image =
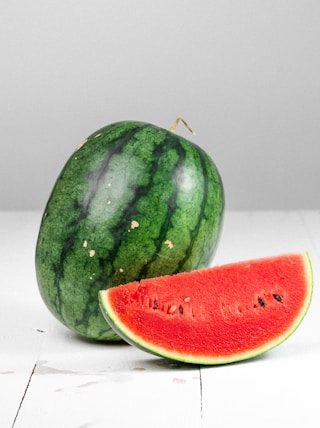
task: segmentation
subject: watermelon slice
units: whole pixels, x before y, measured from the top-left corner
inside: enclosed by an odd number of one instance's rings
[[[110,325],[125,341],[151,353],[171,359],[196,364],[222,364],[247,359],[263,353],[280,344],[294,332],[304,317],[311,302],[313,279],[311,263],[307,253],[302,254],[289,254],[229,264],[221,266],[133,282],[99,292],[100,307],[104,316]]]

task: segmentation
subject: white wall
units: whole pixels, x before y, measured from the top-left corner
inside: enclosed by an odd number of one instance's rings
[[[182,115],[198,133],[195,138],[181,127],[178,131],[210,152],[218,167],[224,180],[228,209],[285,208],[320,208],[319,188],[320,178],[320,6],[319,0],[163,0],[159,1],[145,0],[45,0],[0,0],[0,86],[0,122],[1,142],[0,165],[0,209],[42,209],[57,176],[72,151],[87,135],[106,124],[125,119],[148,121],[169,128],[178,115]]]

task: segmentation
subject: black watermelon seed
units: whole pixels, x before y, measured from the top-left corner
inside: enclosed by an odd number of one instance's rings
[[[274,299],[279,302],[282,302],[282,296],[278,294],[273,294]]]
[[[266,305],[265,301],[261,298],[259,296],[258,301],[259,305],[264,308]]]
[[[154,310],[158,308],[158,304],[157,300],[154,300],[153,303],[153,308]]]
[[[183,308],[180,304],[179,309],[179,314],[182,315],[183,313]]]

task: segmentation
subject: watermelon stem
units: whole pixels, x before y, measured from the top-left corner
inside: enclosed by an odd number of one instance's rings
[[[173,125],[170,129],[171,132],[175,133],[176,131],[176,129],[180,121],[182,122],[193,135],[196,135],[195,132],[182,117],[178,117],[175,121]]]

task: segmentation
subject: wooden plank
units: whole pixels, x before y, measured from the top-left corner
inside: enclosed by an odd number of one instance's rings
[[[315,329],[319,324],[319,317],[320,309],[318,305],[320,301],[320,287],[318,286],[320,279],[320,211],[313,211],[304,211],[299,213],[300,215],[301,221],[305,231],[305,236],[308,238],[310,243],[307,249],[312,263],[314,280],[313,301],[308,314],[308,324],[303,323],[301,327],[302,333],[308,342],[308,346],[313,346],[315,349],[319,341],[319,332]],[[318,369],[316,373],[320,370]],[[319,380],[320,382],[320,375]]]
[[[47,333],[47,338],[40,355],[25,398],[15,424],[15,428],[36,427],[55,427],[59,426],[72,427],[92,426],[96,427],[109,425],[113,427],[121,427],[138,424],[143,427],[156,426],[180,426],[192,422],[195,426],[199,422],[201,413],[200,392],[200,376],[198,367],[175,363],[158,358],[125,344],[104,344],[89,342],[79,338],[56,324],[53,330]]]
[[[40,217],[38,213],[28,212],[0,212],[0,234],[1,238],[0,253],[1,266],[0,271],[1,278],[0,299],[0,402],[6,404],[1,406],[1,426],[11,426],[18,411],[21,400],[22,400],[39,353],[43,339],[43,334],[51,320],[40,298],[36,284],[34,272],[34,253],[35,241]]]
[[[253,212],[241,211],[226,211],[224,226],[220,243],[213,264],[218,264],[272,255],[290,252],[302,252],[310,249],[310,240],[302,221],[302,216],[308,214],[297,211],[257,211]]]
[[[232,427],[236,426],[257,427],[286,426],[290,427],[311,426],[318,426],[320,422],[318,410],[318,395],[313,387],[320,383],[319,361],[320,357],[320,343],[318,331],[319,307],[319,290],[315,287],[313,302],[305,319],[294,335],[279,347],[260,357],[241,363],[211,368],[201,368],[203,422],[204,426],[217,426]],[[227,234],[219,250],[220,260],[250,258],[286,252],[308,250],[313,263],[315,278],[319,278],[319,254],[318,239],[320,231],[319,213],[315,214],[308,212],[257,212],[253,213],[231,213],[227,217]]]
[[[320,211],[312,210],[309,211],[304,211],[299,213],[303,224],[306,230],[306,232],[310,240],[313,245],[314,250],[320,258]]]

